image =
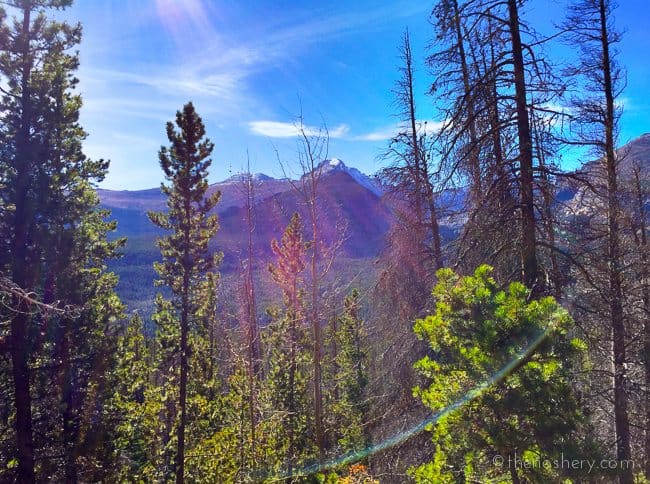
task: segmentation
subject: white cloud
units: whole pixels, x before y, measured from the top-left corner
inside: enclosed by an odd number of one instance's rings
[[[363,141],[386,141],[392,139],[401,131],[408,129],[403,122],[385,126],[369,132],[359,135],[353,137],[354,140]],[[429,133],[434,133],[438,131],[443,127],[444,123],[440,121],[428,120],[421,120],[417,122],[419,130],[425,130]]]
[[[629,97],[620,97],[616,99],[615,104],[617,108],[628,110],[633,109],[634,107]]]
[[[323,128],[297,124],[293,123],[261,120],[259,121],[252,121],[248,123],[248,127],[253,134],[274,138],[289,138],[302,136],[304,134],[308,136],[326,135],[330,138],[342,138],[348,133],[349,127],[345,124],[341,124],[331,129],[327,130]]]
[[[224,114],[232,113],[235,106],[241,114],[243,104],[252,109],[265,104],[247,81],[272,66],[276,67],[286,63],[328,40],[355,33],[362,29],[376,29],[390,19],[407,17],[427,9],[421,6],[406,8],[399,3],[367,11],[360,9],[326,14],[312,17],[298,16],[279,24],[275,22],[255,26],[256,31],[243,29],[236,37],[230,33],[223,17],[215,4],[206,0],[147,0],[150,21],[159,21],[178,46],[176,62],[151,62],[147,60],[113,69],[88,69],[86,73],[91,79],[125,83],[148,87],[158,94],[188,97],[205,97],[223,106],[221,110]],[[101,91],[91,93],[102,96]],[[124,96],[124,90],[117,95]]]
[[[388,140],[392,138],[398,133],[399,129],[399,125],[393,125],[386,127],[382,128],[360,135],[354,137],[355,140],[364,141],[381,141]]]
[[[182,94],[191,95],[195,94],[227,98],[230,93],[235,91],[237,84],[244,75],[236,71],[209,74],[204,76],[193,76],[183,75],[179,72],[177,77],[163,74],[139,74],[117,70],[101,69],[87,70],[88,81],[98,80],[120,82],[134,84],[153,88],[162,93],[178,95]]]

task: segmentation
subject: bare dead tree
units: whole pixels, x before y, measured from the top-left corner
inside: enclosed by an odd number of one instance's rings
[[[530,116],[547,109],[548,102],[561,94],[563,87],[552,74],[549,64],[538,50],[543,41],[522,19],[519,8],[526,2],[488,0],[474,1],[440,0],[433,11],[434,36],[428,61],[434,78],[431,91],[443,123],[436,140],[436,149],[447,180],[456,180],[467,191],[466,208],[468,219],[458,245],[462,258],[474,250],[482,251],[481,244],[487,237],[476,236],[491,227],[518,226],[515,232],[496,237],[494,246],[486,251],[482,261],[506,261],[511,258],[502,256],[516,247],[520,260],[517,278],[537,292],[543,291],[542,272],[539,267],[538,220],[536,211],[537,181],[541,169]],[[505,275],[512,271],[494,263]],[[503,210],[496,210],[496,201],[503,202]]]
[[[605,213],[603,221],[598,216],[594,219],[596,233],[591,245],[607,263],[601,293],[607,308],[613,364],[614,419],[616,435],[617,459],[630,462],[632,455],[631,449],[627,376],[628,356],[624,309],[624,263],[622,246],[620,175],[620,158],[616,151],[617,128],[620,112],[616,105],[616,98],[620,95],[624,74],[616,62],[614,46],[620,39],[620,35],[613,26],[613,3],[608,0],[577,0],[570,5],[566,24],[570,31],[569,40],[580,52],[579,63],[575,70],[575,75],[580,76],[583,92],[573,98],[572,103],[575,111],[574,130],[577,134],[577,142],[590,148],[600,160],[594,172],[597,182],[597,189],[589,194]],[[634,481],[632,468],[621,469],[620,482],[628,484]]]
[[[298,180],[288,179],[294,191],[306,208],[307,215],[306,219],[311,231],[311,237],[309,251],[309,279],[308,283],[310,296],[308,320],[312,331],[314,432],[320,460],[325,457],[326,447],[323,411],[322,368],[324,314],[326,314],[322,299],[322,283],[330,270],[344,239],[341,233],[346,228],[337,226],[338,234],[334,240],[326,242],[321,231],[321,200],[320,185],[324,171],[324,161],[328,160],[329,144],[329,133],[325,125],[315,131],[305,125],[301,114],[297,119],[295,124],[299,140],[299,147],[297,157]],[[287,163],[283,162],[278,156],[278,160],[286,174]]]
[[[246,361],[248,385],[248,396],[251,451],[251,469],[255,470],[256,462],[256,437],[257,417],[256,413],[257,385],[261,369],[261,350],[255,290],[254,269],[255,256],[253,245],[253,240],[256,224],[256,210],[255,181],[250,169],[250,159],[247,158],[246,171],[242,174],[241,187],[245,198],[244,207],[245,217],[244,224],[246,232],[246,259],[242,261],[243,267],[242,288],[244,321],[242,321],[244,328],[246,344]]]
[[[382,171],[382,177],[386,183],[394,200],[399,223],[394,227],[393,238],[398,237],[401,230],[411,234],[413,244],[411,248],[418,255],[419,263],[423,268],[429,268],[426,279],[431,280],[433,272],[444,265],[436,194],[437,190],[428,163],[427,154],[429,134],[426,123],[418,120],[415,96],[415,69],[408,29],[404,34],[400,48],[400,56],[403,64],[399,68],[401,74],[393,91],[399,119],[403,124],[397,135],[392,138],[383,158],[390,161],[391,165]]]

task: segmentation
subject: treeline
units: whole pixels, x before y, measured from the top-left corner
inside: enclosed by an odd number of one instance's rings
[[[528,482],[620,480],[623,484],[650,477],[650,348],[647,226],[648,174],[616,149],[622,74],[616,60],[612,5],[606,0],[574,0],[554,39],[563,38],[579,55],[576,68],[560,71],[543,49],[546,42],[525,23],[522,0],[439,0],[432,9],[432,42],[427,55],[430,92],[443,126],[433,131],[418,120],[416,69],[408,32],[402,46],[403,64],[395,91],[404,126],[386,150],[392,163],[383,171],[396,216],[374,291],[364,295],[345,284],[333,285],[330,271],[340,243],[325,243],[320,230],[320,162],[327,152],[327,138],[301,130],[298,164],[304,176],[291,184],[307,209],[305,219],[294,214],[279,240],[269,241],[274,258],[266,269],[281,298],[273,308],[258,307],[252,234],[255,229],[255,185],[251,176],[242,176],[249,244],[240,264],[237,327],[228,327],[220,316],[218,220],[213,211],[221,195],[206,196],[213,147],[191,102],[166,127],[169,145],[159,151],[168,210],[147,215],[166,235],[159,239],[158,284],[166,289],[156,299],[151,323],[127,312],[115,294],[116,278],[106,267],[126,241],[107,237],[115,229],[93,188],[106,174],[109,162],[89,160],[81,151],[85,133],[78,122],[81,99],[74,91],[81,27],[49,19],[47,10],[70,6],[68,0],[16,0],[0,13],[0,137],[0,223],[2,227],[0,315],[0,476],[12,482],[266,482],[375,482],[372,474],[392,482],[475,482],[485,480]],[[565,147],[584,146],[594,161],[579,172],[564,174],[558,165]],[[426,430],[405,443],[392,437],[434,413]],[[565,460],[615,463],[608,468],[542,465]],[[567,204],[557,195],[560,185],[576,193]],[[441,230],[451,222],[461,228],[452,238]]]

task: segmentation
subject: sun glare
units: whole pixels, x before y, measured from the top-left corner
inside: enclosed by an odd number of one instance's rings
[[[159,20],[169,34],[173,37],[175,42],[181,47],[185,46],[191,41],[204,41],[214,35],[214,30],[209,21],[210,16],[208,11],[209,9],[204,0],[155,0],[156,10]]]

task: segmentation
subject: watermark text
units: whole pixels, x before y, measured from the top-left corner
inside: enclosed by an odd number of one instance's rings
[[[535,469],[558,470],[580,470],[589,473],[596,471],[610,471],[634,469],[634,462],[630,460],[606,459],[577,459],[566,456],[562,453],[557,458],[549,458],[538,456],[524,456],[516,452],[513,454],[505,456],[497,454],[493,457],[492,461],[495,466],[518,469]]]

